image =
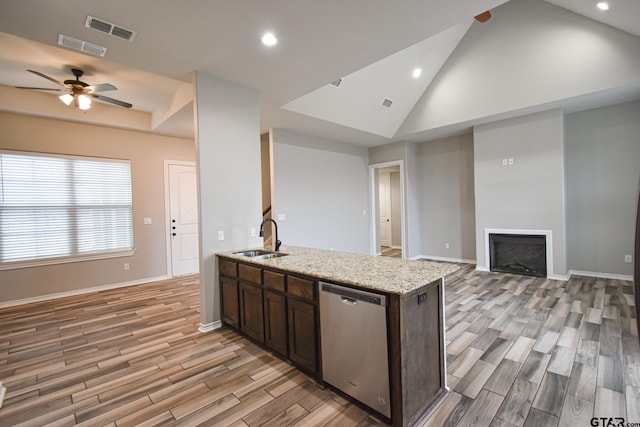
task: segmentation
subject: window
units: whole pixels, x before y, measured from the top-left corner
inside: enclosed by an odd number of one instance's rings
[[[0,268],[9,268],[26,263],[35,264],[71,261],[81,258],[111,256],[133,250],[133,231],[130,163],[128,161],[0,151]]]

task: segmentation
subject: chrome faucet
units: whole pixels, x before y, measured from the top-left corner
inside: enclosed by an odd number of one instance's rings
[[[271,218],[268,218],[263,220],[260,226],[260,229],[259,236],[262,237],[264,236],[264,224],[267,222],[271,222],[274,224],[275,228],[275,252],[279,251],[280,246],[281,242],[278,238],[278,229],[276,221]]]

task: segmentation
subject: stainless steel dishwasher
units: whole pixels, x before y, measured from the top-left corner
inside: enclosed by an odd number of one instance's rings
[[[387,345],[386,307],[386,296],[327,283],[320,282],[320,313],[323,380],[389,418],[391,417],[389,399],[389,375]]]

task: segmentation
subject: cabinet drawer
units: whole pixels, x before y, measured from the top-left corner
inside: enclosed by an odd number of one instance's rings
[[[289,294],[304,299],[311,301],[315,301],[315,285],[313,281],[289,275],[287,281]]]
[[[264,287],[277,290],[283,292],[285,291],[285,275],[283,274],[264,270],[263,275]]]
[[[220,274],[230,278],[236,278],[238,275],[238,269],[237,271],[238,263],[230,261],[219,258],[219,268]]]
[[[239,271],[239,278],[252,283],[262,285],[262,272],[261,268],[249,266],[248,265],[240,264],[238,269]]]

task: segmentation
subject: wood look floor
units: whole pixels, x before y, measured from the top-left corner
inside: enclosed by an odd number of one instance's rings
[[[380,424],[355,405],[329,391],[319,388],[305,375],[226,328],[208,333],[199,333],[199,285],[196,277],[152,283],[45,302],[0,309],[0,378],[8,390],[0,415],[0,426],[88,425],[93,426],[195,425],[246,426],[362,426]],[[470,265],[446,278],[447,354],[450,391],[422,426],[520,426],[589,425],[590,417],[625,417],[627,422],[640,423],[640,359],[631,282],[575,277],[567,282],[502,274],[475,272]]]
[[[388,257],[401,258],[402,256],[402,250],[397,248],[382,246],[381,249],[381,255],[384,256]]]

